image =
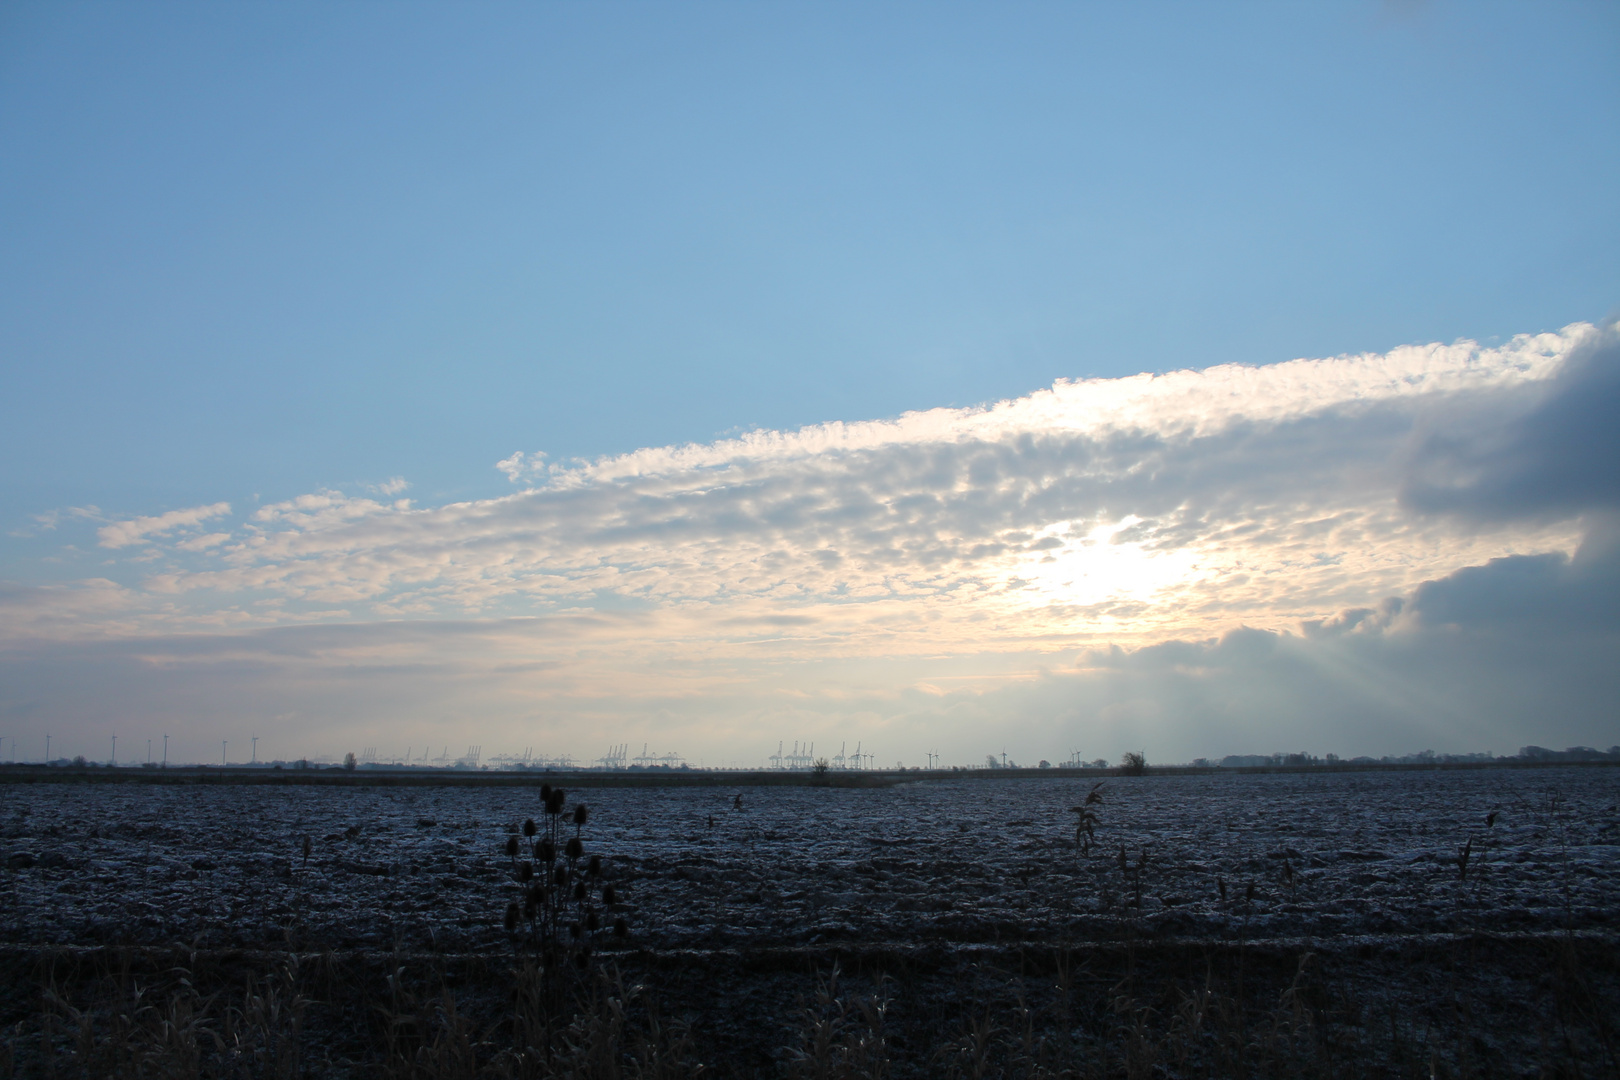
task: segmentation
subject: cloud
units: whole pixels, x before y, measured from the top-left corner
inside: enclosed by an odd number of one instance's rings
[[[38,531],[47,533],[55,531],[64,520],[103,520],[99,507],[92,505],[84,507],[71,507],[64,509],[55,509],[31,516]],[[8,535],[21,538],[31,538],[39,534],[25,527],[24,529],[9,530]]]
[[[38,701],[80,701],[48,672],[97,671],[158,713],[183,696],[203,715],[327,717],[309,729],[401,719],[408,742],[472,722],[499,732],[581,732],[681,738],[687,751],[773,731],[828,739],[841,730],[895,742],[959,739],[964,754],[992,730],[1044,757],[1077,748],[1110,758],[1129,743],[1187,755],[1289,747],[1291,732],[1341,754],[1523,742],[1600,741],[1615,664],[1616,559],[1612,434],[1615,330],[1582,324],[1487,349],[1466,341],[1372,355],[1069,383],[994,405],[743,436],[560,465],[520,452],[497,466],[523,488],[501,497],[431,507],[322,490],[260,507],[230,532],[192,529],[227,504],[106,526],[102,541],[143,547],[116,566],[131,579],[112,593],[87,588],[47,619],[48,599],[0,605],[9,674]]]
[[[1536,516],[1558,517],[1596,509],[1620,510],[1620,377],[1620,327],[1611,324],[1584,337],[1551,379],[1531,393],[1489,395],[1459,402],[1455,412],[1416,441],[1401,498],[1409,507],[1426,512],[1446,512],[1480,520],[1510,520]]]
[[[141,611],[142,599],[135,591],[103,578],[92,578],[69,585],[31,585],[0,581],[0,641],[46,640],[71,635],[82,635],[89,627],[100,636],[112,634],[134,634],[140,630],[140,621],[128,617]]]
[[[707,605],[730,618],[820,606],[852,650],[881,637],[888,647],[909,648],[947,631],[958,638],[1094,634],[1144,640],[1224,622],[1311,618],[1401,592],[1456,567],[1510,554],[1573,550],[1581,533],[1573,517],[1552,515],[1485,530],[1463,528],[1428,504],[1401,503],[1435,438],[1469,428],[1482,408],[1542,400],[1606,331],[1577,326],[1487,350],[1469,343],[1397,350],[1389,354],[1071,383],[984,408],[931,410],[888,421],[820,425],[795,432],[760,432],[701,446],[669,447],[545,470],[545,483],[501,498],[419,509],[324,491],[260,508],[210,564],[171,567],[152,576],[148,591],[162,596],[272,594],[295,604],[366,606],[379,616],[526,611],[626,603]],[[536,470],[542,455],[515,454],[500,465],[515,480]]]
[[[74,641],[35,640],[0,652],[0,715],[94,717],[111,696],[128,731],[155,723],[201,743],[234,726],[265,734],[273,756],[340,752],[356,745],[484,742],[594,758],[609,741],[644,740],[710,760],[768,754],[778,738],[863,744],[886,760],[920,761],[924,751],[942,751],[948,761],[972,761],[1005,748],[1016,760],[1057,759],[1075,751],[1115,759],[1126,748],[1146,748],[1152,760],[1299,749],[1350,756],[1419,750],[1509,752],[1526,743],[1610,745],[1620,740],[1611,706],[1620,690],[1620,625],[1581,595],[1593,581],[1615,581],[1620,562],[1602,543],[1570,560],[1528,556],[1461,570],[1369,609],[1342,612],[1316,626],[1275,629],[1241,626],[1207,638],[1166,640],[1135,649],[1102,646],[1048,657],[1030,651],[886,658],[829,655],[750,663],[725,652],[686,649],[695,623],[678,612],[561,613],[538,618],[393,621]]]
[[[271,595],[284,605],[256,609],[263,618],[294,618],[302,607],[343,607],[377,617],[544,612],[573,606],[688,605],[723,619],[816,612],[826,647],[920,649],[941,638],[1147,641],[1251,620],[1276,625],[1370,603],[1460,567],[1507,555],[1573,551],[1583,530],[1577,510],[1459,523],[1449,504],[1414,494],[1434,472],[1435,448],[1497,432],[1494,454],[1515,438],[1551,459],[1564,451],[1513,433],[1590,382],[1611,331],[1580,325],[1486,349],[1467,342],[1400,349],[1386,354],[1076,382],[982,408],[929,410],[885,421],[824,424],[794,432],[759,431],[705,445],[657,448],[568,466],[542,466],[544,455],[517,453],[499,465],[515,481],[543,471],[544,483],[501,498],[422,508],[323,491],[258,508],[239,531],[180,540],[143,586],[147,595],[200,609]],[[126,547],[229,509],[223,504],[105,526],[102,544]]]
[[[147,542],[152,538],[177,529],[196,525],[208,519],[228,514],[232,508],[228,502],[220,502],[210,505],[172,511],[156,516],[142,517],[113,523],[98,529],[100,545],[107,548],[120,548]]]
[[[1558,553],[1493,559],[1481,566],[1463,568],[1441,580],[1423,583],[1413,595],[1408,616],[1430,626],[1502,631],[1505,627],[1517,635],[1576,630],[1595,635],[1620,635],[1620,531],[1610,519],[1596,526],[1573,558]]]
[[[367,485],[367,489],[376,494],[387,496],[397,494],[408,489],[411,485],[402,476],[395,476],[380,484]]]
[[[525,476],[539,474],[544,468],[543,462],[547,455],[543,452],[536,452],[526,455],[521,451],[517,451],[511,456],[496,463],[495,468],[505,474],[511,483],[519,483]]]
[[[175,543],[176,550],[194,552],[206,550],[224,543],[231,539],[231,533],[210,533]]]
[[[1151,432],[1167,438],[1185,439],[1211,435],[1241,424],[1273,424],[1319,413],[1324,409],[1503,388],[1551,376],[1572,350],[1598,332],[1586,324],[1575,324],[1558,334],[1522,335],[1501,349],[1483,349],[1473,342],[1403,347],[1390,352],[1257,366],[1231,365],[1117,379],[1059,380],[1051,389],[987,407],[910,412],[895,420],[821,424],[793,432],[760,431],[710,444],[645,449],[571,469],[561,483],[673,474],[752,463],[781,462],[902,445],[1000,442],[1024,434]]]
[[[1295,632],[1240,628],[1210,640],[1165,642],[1133,651],[1105,650],[1083,653],[1073,684],[1076,705],[1098,716],[1102,705],[1119,700],[1152,702],[1163,717],[1156,734],[1187,755],[1312,748],[1350,754],[1408,752],[1423,749],[1511,752],[1526,742],[1611,745],[1620,739],[1613,703],[1620,690],[1620,550],[1606,534],[1584,544],[1574,560],[1558,555],[1508,557],[1457,571],[1371,609],[1353,610]]]

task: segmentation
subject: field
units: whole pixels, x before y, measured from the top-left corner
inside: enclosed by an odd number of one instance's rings
[[[1220,1075],[1236,1062],[1248,1073],[1284,1075],[1613,1074],[1620,895],[1620,769],[1561,769],[1106,777],[1086,846],[1076,841],[1076,812],[1097,779],[938,780],[869,789],[807,787],[577,788],[567,801],[589,805],[585,851],[601,855],[629,936],[601,939],[593,966],[641,986],[618,1038],[663,1044],[672,1073],[762,1075]],[[100,1028],[117,1026],[117,980],[187,969],[191,986],[213,980],[218,1030],[234,1000],[262,1000],[273,979],[300,1009],[297,1068],[317,1075],[459,1075],[565,1069],[513,1057],[510,998],[521,967],[501,917],[518,892],[507,836],[542,811],[535,789],[12,784],[0,788],[7,869],[0,881],[0,937],[9,955],[7,1068],[92,1060]],[[411,1017],[411,1053],[398,1051],[354,1003],[373,999]],[[577,976],[576,1027],[620,1000]],[[434,1062],[459,1037],[470,1047],[461,1066]],[[849,1064],[881,1047],[882,1070]],[[241,1075],[293,1075],[262,1061]],[[92,1029],[76,1044],[50,1025]],[[211,1050],[206,1069],[237,1067]],[[60,1005],[40,996],[56,980]],[[445,992],[462,1011],[445,1019]]]

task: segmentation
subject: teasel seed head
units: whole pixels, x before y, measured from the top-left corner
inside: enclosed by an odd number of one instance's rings
[[[535,836],[538,831],[538,827],[535,821],[531,818],[525,820],[522,827],[524,836],[531,838]]]
[[[617,902],[617,894],[613,885],[609,884],[604,886],[602,893],[603,903],[610,906]]]
[[[533,876],[534,870],[533,864],[526,860],[519,864],[519,880],[523,882],[527,882],[531,880]]]
[[[506,845],[506,857],[515,859],[519,851],[519,842],[517,836],[513,835],[508,837]]]
[[[586,929],[593,933],[600,928],[600,920],[596,909],[592,909],[587,912],[586,919]]]
[[[568,875],[566,867],[560,866],[555,868],[553,876],[553,882],[558,888],[567,885]]]
[[[520,910],[518,904],[514,902],[508,904],[505,913],[504,922],[504,926],[507,932],[512,932],[516,930],[520,919]]]
[[[532,920],[538,915],[539,905],[531,898],[525,900],[523,912],[524,918]]]
[[[549,840],[541,840],[536,847],[536,852],[537,856],[540,860],[550,864],[555,862],[557,853],[554,843]]]
[[[569,931],[570,937],[576,940],[580,938],[583,932],[582,928],[580,923],[576,921],[569,924]]]
[[[542,803],[548,803],[550,799],[552,790],[549,783],[542,783],[540,790],[540,796]]]
[[[585,882],[581,880],[575,883],[573,894],[576,901],[582,901],[586,899],[587,893]]]
[[[590,953],[588,947],[582,949],[575,955],[575,962],[577,967],[583,971],[589,969]]]
[[[615,937],[623,938],[627,936],[628,932],[627,921],[622,917],[618,917],[613,924],[613,933]]]
[[[547,891],[544,885],[536,883],[529,886],[527,893],[527,899],[530,904],[537,905],[545,903],[547,899]]]
[[[563,811],[566,798],[566,792],[562,789],[558,788],[553,790],[548,801],[547,808],[547,812],[554,816],[560,815]]]
[[[587,872],[590,876],[595,877],[601,876],[602,870],[602,862],[599,855],[592,855],[587,866]]]
[[[575,806],[573,817],[573,821],[576,826],[582,826],[586,824],[588,817],[588,809],[586,805],[582,803]]]
[[[569,859],[576,860],[583,855],[583,845],[581,841],[578,837],[569,838],[565,846],[565,851]]]

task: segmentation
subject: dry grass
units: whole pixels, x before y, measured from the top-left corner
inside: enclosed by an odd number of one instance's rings
[[[785,1074],[798,1080],[882,1080],[890,1075],[890,1053],[884,1030],[888,1003],[883,991],[887,981],[880,979],[878,992],[862,995],[839,995],[840,969],[835,962],[830,975],[818,980],[813,1005],[801,1003],[797,1044],[791,1047],[784,1069]]]
[[[775,1075],[812,1080],[921,1077],[1060,1078],[1617,1076],[1615,1015],[1620,1015],[1620,951],[1591,937],[1461,945],[1444,954],[1408,953],[1384,958],[1244,946],[1167,951],[1161,946],[1002,954],[1004,959],[958,962],[942,952],[932,967],[862,963],[854,976],[832,957],[819,975],[776,968],[742,972],[736,958],[691,956],[638,959],[630,954],[584,981],[561,1014],[552,1009],[534,971],[475,957],[449,959],[275,955],[252,957],[99,953],[39,957],[31,1008],[0,1031],[0,1077],[373,1077],[403,1080],[673,1079],[678,1077]]]
[[[241,986],[205,994],[198,989],[188,968],[178,965],[139,976],[125,963],[81,983],[74,971],[58,971],[54,963],[46,965],[39,989],[39,1009],[32,1021],[15,1022],[7,1031],[0,1054],[0,1076],[37,1075],[68,1078],[131,1077],[250,1077],[280,1080],[304,1076],[302,1025],[310,1001],[302,992],[297,957],[287,955],[266,974],[246,978]]]

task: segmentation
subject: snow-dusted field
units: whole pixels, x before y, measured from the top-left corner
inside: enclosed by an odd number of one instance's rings
[[[1073,812],[1091,784],[1073,779],[963,780],[916,783],[889,788],[580,788],[568,800],[590,805],[586,850],[604,855],[638,943],[655,946],[1104,939],[1120,933],[1225,939],[1617,926],[1620,913],[1620,768],[1116,778],[1104,782],[1096,846],[1088,859],[1075,846]],[[15,943],[199,940],[202,944],[272,945],[295,937],[302,946],[500,947],[500,914],[515,888],[503,850],[508,828],[540,812],[538,792],[521,790],[18,784],[0,786],[0,827],[7,868],[0,872],[0,939]],[[1471,842],[1467,879],[1459,873],[1458,850]],[[313,841],[307,866],[299,851],[306,833]]]

